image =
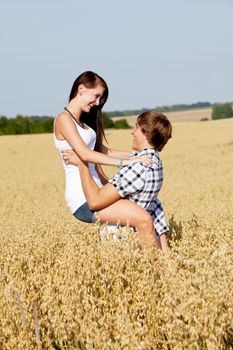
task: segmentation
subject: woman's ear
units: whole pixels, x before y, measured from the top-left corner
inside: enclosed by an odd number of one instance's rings
[[[85,88],[84,84],[80,84],[78,88],[78,92],[76,92],[80,95],[82,95],[85,89]]]

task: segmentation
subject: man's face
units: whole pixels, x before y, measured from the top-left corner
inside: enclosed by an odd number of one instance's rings
[[[132,132],[132,149],[137,150],[135,151],[140,151],[146,148],[147,142],[147,140],[145,134],[143,133],[141,128],[139,124],[136,121],[135,127]]]

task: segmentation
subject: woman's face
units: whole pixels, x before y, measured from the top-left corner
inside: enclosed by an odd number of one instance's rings
[[[100,100],[105,90],[103,86],[101,84],[97,84],[96,87],[92,88],[88,88],[83,85],[80,85],[79,92],[79,98],[81,98],[82,104],[82,108],[83,112],[90,112],[91,108],[100,104]]]

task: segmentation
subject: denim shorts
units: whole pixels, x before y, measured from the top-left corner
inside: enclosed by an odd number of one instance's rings
[[[87,202],[86,202],[76,210],[73,214],[77,219],[83,222],[90,223],[95,223],[96,221],[96,212],[89,209]]]

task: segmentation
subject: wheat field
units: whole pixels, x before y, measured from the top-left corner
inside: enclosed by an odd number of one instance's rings
[[[233,120],[173,123],[173,137],[161,153],[164,167],[164,183],[160,196],[171,228],[169,236],[171,250],[168,255],[141,246],[137,234],[118,233],[124,237],[120,243],[111,239],[99,240],[99,225],[82,224],[73,218],[66,207],[64,199],[64,178],[61,164],[53,144],[52,135],[0,136],[0,216],[1,220],[0,259],[0,349],[110,349],[114,350],[123,349],[193,349],[232,349],[233,343],[233,187],[232,183],[233,145]],[[106,130],[110,148],[130,150],[130,130]],[[114,168],[104,167],[109,176],[115,172]]]

